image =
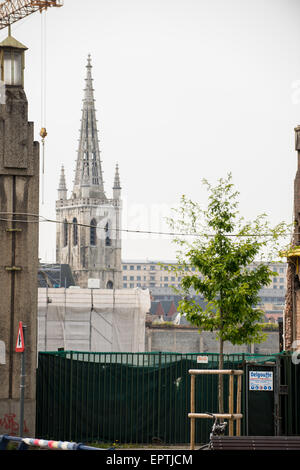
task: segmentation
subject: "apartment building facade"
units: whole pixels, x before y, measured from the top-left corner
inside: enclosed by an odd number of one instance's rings
[[[122,272],[123,288],[134,288],[138,287],[143,288],[158,288],[179,287],[182,275],[195,273],[195,267],[184,268],[183,274],[175,272],[178,266],[177,262],[164,260],[165,261],[153,260],[122,260]],[[277,273],[272,278],[269,288],[274,290],[281,294],[286,290],[286,277],[287,263],[273,263],[271,267],[273,271]],[[256,265],[252,264],[249,269],[254,269]]]
[[[122,288],[127,289],[138,288],[150,290],[153,301],[169,301],[173,300],[177,306],[180,296],[176,294],[176,288],[180,288],[181,279],[184,274],[195,274],[196,270],[194,267],[184,268],[183,272],[177,272],[178,265],[176,261],[160,260],[137,260],[129,259],[122,261]],[[261,301],[259,305],[264,310],[266,317],[266,321],[276,322],[282,316],[285,302],[287,263],[272,263],[271,267],[274,274],[268,287],[261,289],[260,294]],[[255,264],[249,266],[250,269],[255,269]]]

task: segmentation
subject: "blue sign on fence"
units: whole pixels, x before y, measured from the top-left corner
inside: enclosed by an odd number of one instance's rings
[[[271,371],[249,371],[249,390],[254,391],[272,391],[273,389],[273,372]]]

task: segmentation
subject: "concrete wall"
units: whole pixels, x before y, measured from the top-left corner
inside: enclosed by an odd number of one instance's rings
[[[197,329],[178,326],[170,326],[166,327],[158,326],[146,327],[145,342],[145,351],[150,352],[160,351],[165,352],[194,353],[201,352],[218,353],[219,349],[218,342],[216,338],[216,334],[212,332],[203,332],[200,334]],[[260,344],[235,346],[228,342],[224,343],[224,353],[244,353],[271,354],[279,352],[279,335],[277,331],[275,332],[268,332],[266,341]]]

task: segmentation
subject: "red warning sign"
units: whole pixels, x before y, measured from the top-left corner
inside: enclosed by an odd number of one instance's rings
[[[15,350],[17,352],[23,352],[25,348],[24,340],[23,329],[22,322],[19,322],[19,327],[18,332],[16,345]]]

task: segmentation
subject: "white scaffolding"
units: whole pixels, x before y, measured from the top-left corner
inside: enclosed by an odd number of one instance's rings
[[[145,317],[150,308],[150,295],[148,290],[136,289],[108,290],[97,289],[61,288],[38,288],[38,351],[52,351],[62,348],[66,350],[101,352],[143,352],[145,347]]]

